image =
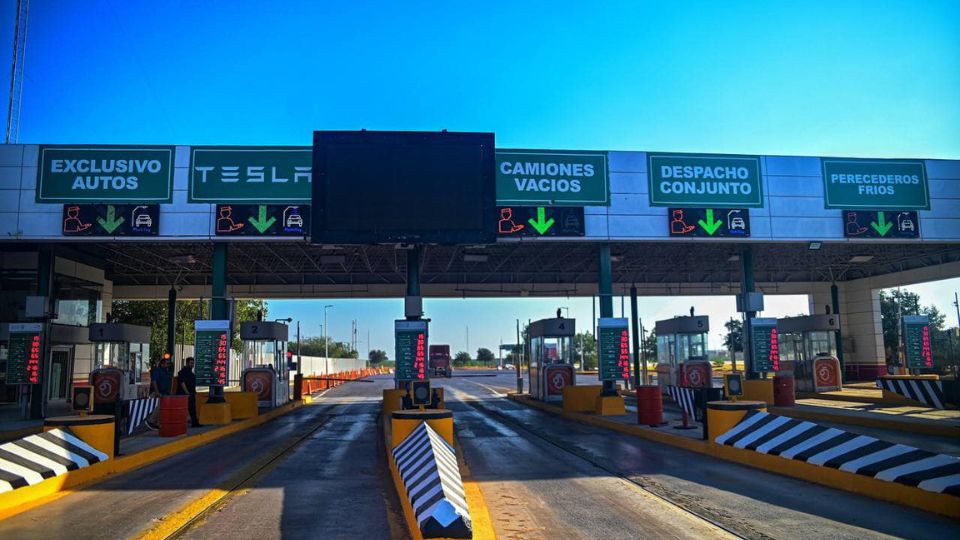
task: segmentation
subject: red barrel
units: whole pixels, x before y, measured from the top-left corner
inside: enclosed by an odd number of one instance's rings
[[[662,395],[659,385],[644,385],[636,387],[638,424],[655,426],[663,423],[663,414]]]
[[[188,401],[189,397],[185,395],[178,396],[165,396],[160,398],[160,422],[159,435],[163,437],[171,437],[186,434],[187,430],[188,408]]]
[[[795,382],[793,374],[778,374],[773,377],[774,395],[774,405],[782,407],[791,407],[795,405]]]

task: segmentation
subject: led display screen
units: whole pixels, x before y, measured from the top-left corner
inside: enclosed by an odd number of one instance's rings
[[[496,239],[494,137],[492,133],[334,131],[319,131],[314,134],[313,165],[313,209],[312,242],[318,243],[365,244],[388,243],[435,243],[439,244],[492,243]]]

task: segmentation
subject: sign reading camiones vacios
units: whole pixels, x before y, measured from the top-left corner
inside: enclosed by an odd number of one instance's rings
[[[883,210],[888,209],[904,210],[911,209],[930,209],[928,185],[924,162],[919,160],[879,160],[823,158],[822,162],[826,208]]]
[[[46,203],[71,203],[95,200],[99,203],[124,202],[171,202],[174,146],[65,145],[59,146],[40,145],[39,150],[36,201]]]
[[[760,158],[756,156],[729,156],[659,153],[649,153],[648,158],[649,198],[651,206],[667,206],[727,208],[732,207],[746,208],[763,206],[763,194],[760,173]]]
[[[532,150],[496,150],[496,164],[497,202],[499,206],[522,205],[530,206],[547,205],[559,206],[610,205],[607,152]]]

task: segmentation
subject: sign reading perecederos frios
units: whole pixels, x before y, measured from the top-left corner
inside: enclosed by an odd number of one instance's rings
[[[167,203],[172,201],[172,179],[174,147],[168,146],[65,145],[59,146],[41,145],[39,149],[36,201],[42,203],[75,203],[89,201],[101,203]]]

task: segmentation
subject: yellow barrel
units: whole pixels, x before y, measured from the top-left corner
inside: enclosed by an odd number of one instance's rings
[[[44,420],[44,432],[62,428],[68,428],[76,437],[112,458],[114,457],[115,434],[114,415],[94,415],[80,416],[73,416],[51,417]]]
[[[767,404],[762,401],[712,401],[707,403],[707,417],[708,435],[709,441],[714,442],[717,437],[725,433],[731,429],[751,410],[766,411]]]
[[[424,409],[422,410],[405,410],[392,412],[391,424],[392,428],[391,449],[396,447],[424,421],[451,445],[453,445],[453,412],[445,409]]]

